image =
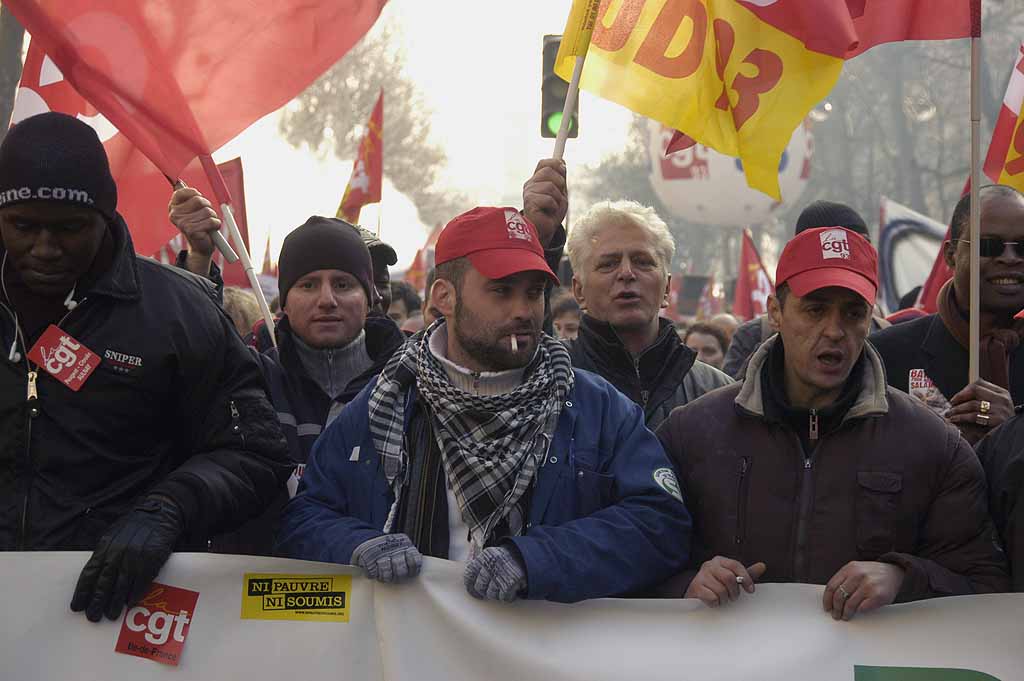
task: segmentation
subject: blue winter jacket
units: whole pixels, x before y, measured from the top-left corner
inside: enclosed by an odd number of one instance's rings
[[[575,383],[564,405],[551,446],[536,477],[525,534],[511,538],[524,560],[528,578],[528,598],[568,602],[627,594],[652,586],[678,571],[688,560],[691,524],[671,466],[657,438],[645,427],[643,410],[599,376],[577,369]],[[368,426],[368,400],[376,380],[349,404],[316,442],[297,493],[285,509],[276,551],[291,558],[349,564],[353,550],[362,542],[380,536],[394,498],[387,483]],[[408,403],[415,408],[416,396],[413,388]],[[413,409],[406,409],[407,426]]]

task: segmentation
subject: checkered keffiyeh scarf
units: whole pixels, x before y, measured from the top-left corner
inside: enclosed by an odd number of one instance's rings
[[[471,536],[474,552],[483,548],[498,524],[505,519],[511,536],[522,534],[525,512],[519,505],[530,486],[555,429],[561,408],[574,382],[569,354],[561,342],[542,334],[539,355],[524,382],[512,392],[496,396],[475,396],[453,386],[439,360],[429,351],[429,339],[445,322],[441,319],[398,351],[384,368],[369,399],[369,425],[376,450],[382,458],[385,476],[396,497],[385,530],[390,532],[407,473],[408,455],[404,448],[405,406],[409,388],[415,383],[430,412],[446,475]],[[543,438],[543,447],[538,446],[538,438]]]

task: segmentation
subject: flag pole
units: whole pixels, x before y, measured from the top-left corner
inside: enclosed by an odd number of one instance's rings
[[[577,109],[580,80],[585,60],[585,55],[578,55],[576,59],[572,76],[569,85],[564,105],[560,128],[556,138],[553,158],[559,160],[563,159],[566,142],[568,136],[571,120]]]
[[[227,225],[229,233],[238,250],[238,255],[253,292],[256,298],[274,346],[277,347],[274,319],[260,285],[245,243],[234,217],[233,210],[230,204],[231,196],[223,179],[211,155],[202,155],[199,159],[219,202],[224,220]]]
[[[970,199],[970,294],[969,317],[969,383],[974,383],[980,379],[979,353],[980,343],[980,206],[979,198],[980,180],[980,82],[979,74],[980,58],[980,37],[976,36],[971,38],[971,176]]]

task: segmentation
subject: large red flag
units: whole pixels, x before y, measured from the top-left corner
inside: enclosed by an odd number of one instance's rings
[[[209,155],[262,116],[284,105],[344,55],[374,23],[386,0],[339,0],[311,3],[306,0],[191,0],[187,2],[141,2],[137,0],[4,0],[7,6],[73,86],[165,174],[177,178],[197,157],[204,163],[219,202],[229,201]]]
[[[942,40],[981,35],[981,0],[816,0],[812,3],[805,0],[739,0],[739,4],[744,5],[764,21],[799,39],[811,50],[844,59],[850,59],[879,44],[911,40]]]
[[[744,319],[752,319],[767,312],[767,298],[771,294],[773,286],[772,279],[763,264],[748,230],[744,230],[743,234],[739,269],[733,307],[733,314]]]
[[[381,92],[369,120],[354,163],[351,177],[345,191],[336,216],[354,224],[358,223],[360,211],[363,205],[381,202],[383,157],[382,150],[383,101],[383,92]]]

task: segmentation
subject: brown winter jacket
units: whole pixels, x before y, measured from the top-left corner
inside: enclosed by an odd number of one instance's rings
[[[839,426],[822,437],[810,458],[806,458],[796,433],[788,425],[766,421],[760,372],[777,337],[765,342],[751,358],[745,381],[713,392],[673,412],[657,433],[677,469],[687,506],[693,517],[693,542],[688,570],[662,586],[662,595],[681,597],[703,562],[719,554],[749,565],[763,560],[768,569],[761,581],[824,584],[849,561],[882,561],[902,566],[907,573],[896,601],[903,602],[938,596],[1005,591],[1011,587],[1005,557],[994,541],[993,523],[988,515],[984,474],[975,453],[956,430],[904,393],[888,388],[878,353],[867,343],[861,391]]]

